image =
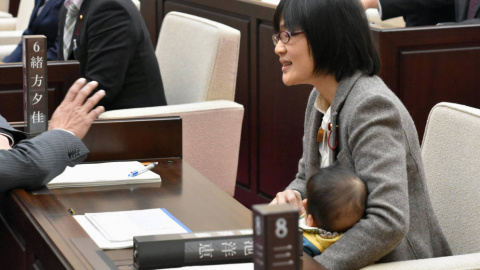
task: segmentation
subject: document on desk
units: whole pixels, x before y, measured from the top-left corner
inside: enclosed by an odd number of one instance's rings
[[[74,217],[83,228],[100,248],[105,249],[115,249],[128,248],[133,246],[133,237],[137,236],[182,233],[188,233],[192,231],[184,225],[164,208],[153,209],[126,211],[95,213],[85,213],[85,215],[75,215]]]
[[[144,165],[137,161],[130,161],[126,162],[110,162],[90,164],[80,164],[73,167],[67,167],[65,171],[47,184],[50,189],[72,187],[82,187],[101,186],[127,184],[156,183],[161,182],[161,177],[157,174],[149,170],[137,175],[133,178],[128,175],[133,171],[140,171],[144,169]]]

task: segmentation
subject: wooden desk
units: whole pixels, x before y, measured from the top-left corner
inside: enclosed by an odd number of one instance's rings
[[[3,203],[3,216],[12,234],[9,239],[1,239],[7,242],[9,252],[3,251],[1,262],[8,265],[1,265],[2,270],[15,268],[28,269],[37,267],[39,269],[96,269],[83,254],[83,250],[79,249],[72,239],[82,239],[92,244],[94,243],[66,210],[72,207],[77,215],[89,212],[96,212],[159,208],[164,207],[194,232],[204,231],[252,228],[251,212],[204,177],[188,164],[179,158],[171,159],[159,159],[159,165],[153,170],[162,176],[162,184],[144,184],[107,187],[58,189],[50,191],[46,188],[31,192],[18,189],[11,192]],[[104,253],[121,269],[132,269],[132,249],[108,250]],[[307,255],[304,255],[304,269],[321,269],[319,264]]]

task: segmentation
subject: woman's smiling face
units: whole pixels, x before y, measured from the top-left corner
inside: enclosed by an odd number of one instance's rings
[[[279,60],[282,65],[283,78],[282,78],[285,85],[289,86],[301,84],[313,84],[314,77],[314,62],[313,55],[311,54],[309,45],[305,34],[298,34],[291,37],[288,43],[285,44],[280,40],[275,47],[275,52],[280,58]],[[280,25],[280,31],[292,31],[297,29],[286,29],[284,25],[284,20],[281,18]]]

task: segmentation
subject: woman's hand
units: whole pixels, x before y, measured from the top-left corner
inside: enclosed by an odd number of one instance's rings
[[[361,0],[361,2],[365,11],[367,9],[369,8],[372,8],[379,9],[379,5],[378,0]]]
[[[4,137],[1,133],[0,135],[0,150],[6,150],[11,149],[9,140],[5,135]]]
[[[302,204],[302,200],[299,192],[292,190],[285,190],[285,191],[277,193],[275,198],[271,201],[270,205],[282,204],[286,204],[287,203],[292,205],[298,209],[299,211],[299,215],[304,214],[305,210]]]

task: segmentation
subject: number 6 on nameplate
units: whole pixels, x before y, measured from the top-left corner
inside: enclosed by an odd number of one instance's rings
[[[288,270],[292,269],[296,270],[300,268],[301,245],[298,227],[298,210],[294,207],[288,204],[280,205],[274,205],[262,204],[252,206],[253,213],[254,243],[254,266],[255,270],[271,269],[280,270]]]

